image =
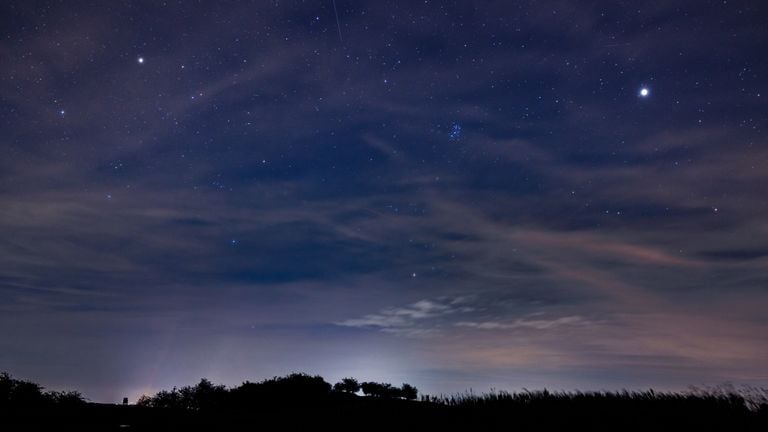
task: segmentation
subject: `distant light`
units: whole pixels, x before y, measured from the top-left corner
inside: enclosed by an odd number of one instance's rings
[[[137,61],[139,64],[143,64],[144,62],[144,58],[142,57],[138,57]]]
[[[644,87],[642,87],[639,93],[641,97],[647,97],[650,95],[650,91],[648,88]]]

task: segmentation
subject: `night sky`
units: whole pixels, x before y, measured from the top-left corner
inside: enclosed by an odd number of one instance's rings
[[[0,13],[0,369],[53,389],[77,389],[93,401],[110,401],[197,382],[202,376],[229,386],[295,372],[414,385],[426,393],[500,389],[676,389],[728,382],[768,386],[768,5],[762,1],[375,1],[321,0],[232,2],[158,1],[5,1]]]

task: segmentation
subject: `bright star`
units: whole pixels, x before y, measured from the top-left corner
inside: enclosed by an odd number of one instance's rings
[[[644,87],[640,89],[639,95],[642,97],[648,97],[650,93],[650,91],[648,88]]]
[[[139,64],[143,64],[144,62],[144,58],[142,57],[138,57],[137,61]]]

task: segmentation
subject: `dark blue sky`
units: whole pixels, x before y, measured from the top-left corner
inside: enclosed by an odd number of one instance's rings
[[[0,369],[55,389],[80,389],[93,400],[112,401],[207,378],[230,385],[296,371],[411,384],[428,393],[549,387],[566,389],[671,388],[728,382],[768,384],[768,144],[767,140],[768,7],[760,1],[337,2],[338,22],[332,1],[176,2],[4,2],[0,12]]]

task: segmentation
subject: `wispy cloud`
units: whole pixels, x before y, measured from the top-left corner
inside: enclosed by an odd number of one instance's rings
[[[482,321],[478,322],[472,321],[461,321],[454,324],[458,327],[466,327],[485,330],[507,330],[524,328],[528,328],[540,330],[546,330],[564,326],[587,325],[591,322],[579,316],[568,316],[551,319],[531,319],[521,318],[511,322],[505,321]]]
[[[421,300],[403,307],[396,307],[386,308],[375,314],[366,315],[360,318],[348,319],[335,324],[342,326],[377,329],[385,332],[403,334],[409,336],[420,336],[433,334],[436,330],[432,328],[423,328],[424,324],[428,323],[437,318],[459,313],[465,313],[473,311],[473,307],[466,305],[464,298],[456,298],[451,300],[442,299],[432,300]]]

